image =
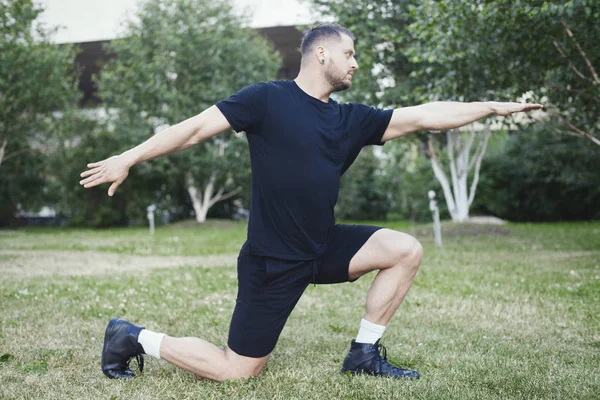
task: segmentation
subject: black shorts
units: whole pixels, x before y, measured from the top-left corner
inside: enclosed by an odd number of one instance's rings
[[[308,285],[312,283],[321,284],[349,282],[349,265],[352,258],[379,227],[359,225],[336,225],[330,237],[325,253],[317,259],[309,261],[295,261],[252,255],[246,243],[242,248],[238,260],[238,294],[229,332],[228,346],[239,355],[258,358],[271,353],[290,314]]]

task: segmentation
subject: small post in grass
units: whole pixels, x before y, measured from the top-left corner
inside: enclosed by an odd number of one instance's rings
[[[437,205],[437,201],[435,199],[436,193],[432,190],[428,191],[428,196],[430,200],[429,207],[433,214],[434,237],[437,245],[441,248],[443,247],[441,235],[441,230],[439,214],[439,210]]]
[[[153,204],[147,207],[147,217],[149,221],[150,229],[150,233],[153,234],[154,234],[155,229],[154,228],[154,211],[156,208],[157,207]]]

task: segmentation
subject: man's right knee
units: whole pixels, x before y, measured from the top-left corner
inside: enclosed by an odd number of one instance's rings
[[[258,376],[265,366],[270,354],[260,358],[247,357],[239,355],[229,348],[227,348],[225,356],[227,361],[226,366],[216,379],[221,382],[241,378],[249,378],[253,376]]]

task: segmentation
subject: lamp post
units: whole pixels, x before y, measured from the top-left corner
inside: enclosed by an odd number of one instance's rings
[[[441,230],[439,214],[439,210],[437,205],[437,201],[435,199],[436,196],[434,191],[432,189],[427,193],[430,200],[429,207],[432,212],[433,216],[434,236],[436,244],[441,248],[443,247],[441,235]]]
[[[151,234],[154,234],[155,229],[154,228],[154,212],[156,208],[156,205],[153,204],[147,207],[147,217],[149,221],[150,231]]]

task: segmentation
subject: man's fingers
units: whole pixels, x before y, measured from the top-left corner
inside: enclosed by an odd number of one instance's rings
[[[507,108],[506,106],[505,112],[501,112],[500,115],[507,115],[518,112],[523,112],[540,109],[544,108],[545,107],[541,104],[532,104],[512,103],[507,103]]]
[[[98,161],[100,162],[88,163],[87,166],[89,168],[93,168],[101,166],[104,161]]]
[[[109,196],[113,196],[117,188],[122,182],[122,179],[121,181],[117,181],[112,184],[109,188],[108,193]]]
[[[84,181],[88,181],[86,183],[82,183],[84,187],[85,188],[89,188],[94,187],[103,183],[108,182],[102,177],[98,177],[94,179],[94,177],[91,177],[87,179]]]
[[[80,174],[81,178],[85,178],[86,177],[94,174],[100,171],[102,169],[99,167],[85,171]]]
[[[104,177],[98,173],[96,173],[80,181],[80,185],[85,185],[93,181],[100,179],[104,179]]]
[[[529,111],[543,108],[543,105],[539,104],[525,104],[521,105],[519,110],[517,111]]]
[[[527,111],[532,110],[539,109],[543,108],[543,105],[539,104],[524,104],[521,109],[521,111]]]

